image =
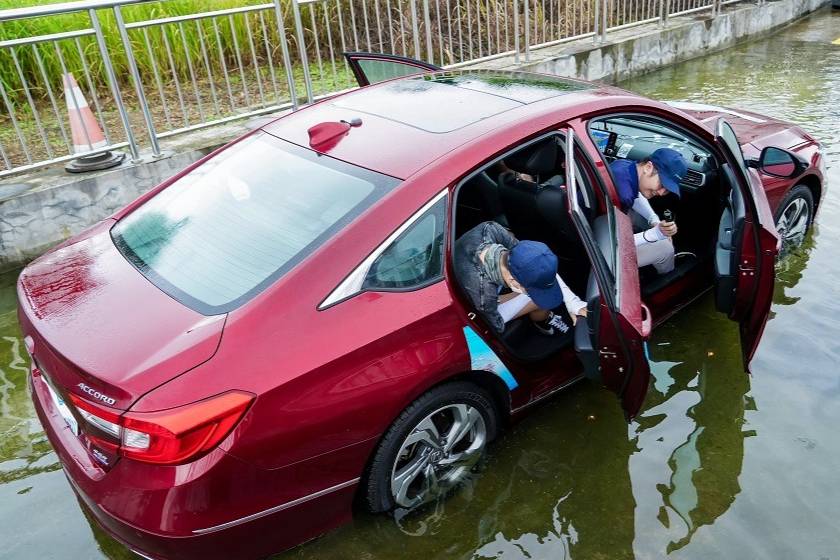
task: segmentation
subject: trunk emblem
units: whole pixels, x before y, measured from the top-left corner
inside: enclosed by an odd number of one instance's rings
[[[97,391],[91,387],[83,383],[79,383],[77,386],[85,393],[91,396],[96,399],[101,401],[109,405],[115,405],[116,399],[108,396]]]

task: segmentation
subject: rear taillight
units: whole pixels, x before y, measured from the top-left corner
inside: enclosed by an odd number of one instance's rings
[[[158,464],[177,464],[195,460],[218,445],[241,419],[255,397],[251,394],[239,391],[231,391],[200,401],[168,410],[147,413],[129,412],[118,415],[71,394],[71,399],[87,423],[96,429],[87,434],[95,443],[115,451],[120,455],[140,461]]]

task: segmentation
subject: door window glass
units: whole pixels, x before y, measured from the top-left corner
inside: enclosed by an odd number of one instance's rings
[[[428,71],[419,67],[403,63],[374,59],[363,59],[361,58],[356,61],[370,84],[372,84],[399,77],[417,74]]]
[[[574,132],[569,128],[566,138],[566,158],[567,180],[572,214],[575,219],[575,224],[593,261],[593,270],[607,302],[610,307],[617,309],[618,298],[617,261],[618,232],[615,221],[614,208],[611,201],[607,200],[606,214],[590,220],[582,208],[579,194],[582,184],[587,191],[592,192],[591,177],[583,157],[575,147]]]
[[[442,262],[446,198],[442,198],[386,249],[380,255],[372,264],[363,285],[363,289],[371,290],[416,288],[442,276]]]

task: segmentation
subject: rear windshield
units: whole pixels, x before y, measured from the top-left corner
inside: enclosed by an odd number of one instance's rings
[[[294,266],[396,185],[398,180],[321,155],[264,133],[258,133],[225,150],[176,181],[116,224],[111,233],[116,246],[133,265],[152,282],[176,299],[202,313],[210,315],[229,311],[251,298]]]

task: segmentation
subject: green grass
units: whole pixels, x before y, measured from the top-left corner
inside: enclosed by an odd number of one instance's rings
[[[267,106],[290,101],[281,44],[273,9],[255,12],[129,30],[129,40],[158,133],[254,110],[263,105],[259,93],[259,75]],[[37,114],[55,157],[68,153],[59,125],[68,123],[62,76],[66,70],[73,73],[91,107],[97,99],[101,107],[101,119],[115,143],[125,139],[96,38],[86,37],[0,49],[0,80],[34,162],[50,158],[35,118]],[[384,52],[400,52],[403,41],[415,57],[408,0],[342,0],[341,23],[335,1],[303,4],[300,9],[314,95],[322,95],[356,85],[343,60],[340,51],[357,49]],[[504,44],[495,45],[495,33],[487,33],[487,25],[500,19],[504,3],[512,11],[512,0],[452,0],[439,7],[451,6],[451,18],[442,13],[439,21],[435,3],[430,1],[434,62],[441,64],[438,37],[468,42],[466,3],[472,6],[472,42],[500,52],[510,47]],[[145,143],[145,129],[125,50],[111,8],[97,11],[121,94],[138,140]],[[122,16],[127,23],[261,4],[269,0],[165,0],[122,6]],[[0,41],[88,29],[92,25],[87,12],[0,22]],[[305,100],[303,66],[295,35],[290,0],[282,0],[289,55],[298,99]],[[4,103],[0,102],[0,143],[14,167],[28,163]],[[42,4],[42,0],[0,0],[0,10]],[[444,42],[444,64],[457,62],[456,53],[462,46]],[[534,30],[543,29],[548,14],[536,7],[531,13]],[[426,48],[422,3],[418,3],[418,19],[421,50]],[[553,34],[569,33],[571,29],[557,18]],[[356,31],[351,28],[350,1],[354,8]],[[502,21],[512,42],[512,21]],[[337,66],[334,77],[330,55],[330,43]],[[455,28],[443,30],[442,25],[462,25],[461,34]],[[559,14],[560,0],[556,1],[551,21]],[[363,1],[369,24],[365,29]],[[272,67],[278,92],[270,79]],[[344,27],[344,48],[339,30]],[[482,29],[478,24],[479,16],[485,22]],[[57,106],[53,110],[50,92]]]
[[[157,62],[159,72],[164,73],[173,66],[181,79],[187,81],[190,75],[190,62],[198,75],[204,68],[204,52],[211,68],[221,72],[220,46],[225,65],[230,69],[240,66],[234,43],[238,44],[243,67],[253,66],[254,61],[251,52],[251,39],[254,45],[253,51],[258,65],[265,65],[270,54],[276,67],[282,67],[279,36],[273,12],[263,12],[265,28],[257,13],[217,19],[215,27],[212,20],[191,21],[129,32],[134,57],[145,82],[153,80],[152,58]],[[77,81],[83,80],[83,56],[97,89],[106,90],[104,66],[96,40],[93,36],[38,44],[36,54],[30,45],[13,49],[33,98],[46,98],[48,93],[38,61],[39,55],[51,87],[56,91],[61,91],[61,77],[65,68],[75,74]],[[87,12],[18,20],[0,23],[0,41],[87,29],[92,26]],[[122,7],[122,15],[127,23],[203,12],[208,10],[208,3],[197,0],[172,0],[165,2],[153,2]],[[130,85],[129,63],[117,28],[113,10],[107,9],[98,12],[111,61],[120,85]],[[0,50],[0,78],[9,96],[22,104],[27,101],[10,48]],[[256,0],[214,0],[211,9],[218,10],[264,3]],[[0,0],[0,9],[39,4],[38,0]],[[295,41],[288,30],[292,22],[290,9],[286,12],[288,41]],[[291,51],[296,53],[296,45],[290,44]],[[201,38],[204,42],[205,50],[201,49]]]
[[[263,10],[264,27],[258,13],[193,21],[132,30],[129,34],[135,59],[145,82],[153,80],[153,61],[165,68],[171,64],[181,79],[189,79],[191,62],[195,73],[204,65],[203,38],[210,67],[220,67],[223,59],[227,67],[240,67],[235,45],[240,49],[242,66],[254,66],[250,45],[253,40],[257,65],[264,65],[270,55],[276,67],[282,67],[279,33],[273,10]],[[300,12],[307,52],[313,63],[316,56],[316,35],[322,59],[328,60],[330,37],[336,57],[342,49],[340,30],[344,30],[344,44],[347,50],[355,50],[357,39],[359,49],[380,52],[400,52],[404,41],[413,55],[413,29],[407,0],[350,0],[342,2],[340,15],[334,2],[328,1],[301,5]],[[439,38],[452,36],[454,41],[468,42],[468,32],[473,33],[469,45],[483,43],[485,53],[506,51],[509,45],[496,43],[496,32],[488,33],[488,26],[508,27],[497,35],[512,42],[512,0],[453,0],[449,2],[430,3],[432,54],[421,52],[420,57],[439,62],[440,45],[435,44]],[[104,88],[105,79],[98,46],[91,36],[75,41],[71,39],[41,44],[37,47],[51,86],[60,91],[63,66],[73,72],[79,80],[82,70],[82,56],[89,65],[97,88]],[[124,6],[121,13],[127,23],[265,3],[268,0],[166,0]],[[0,22],[0,41],[91,28],[87,12]],[[129,66],[111,8],[98,11],[114,70],[122,85],[129,85]],[[531,15],[532,34],[545,29],[546,22],[555,26],[548,36],[561,36],[572,31],[565,21],[560,22],[562,0],[541,0],[535,3]],[[46,98],[48,93],[32,47],[17,47],[15,53],[34,97]],[[9,48],[0,50],[0,80],[12,98],[21,104],[27,101]],[[294,67],[300,61],[290,1],[281,0],[288,45]],[[426,32],[422,4],[417,2],[417,12],[421,49],[426,50]],[[0,9],[41,4],[41,0],[0,0]],[[446,43],[444,64],[458,62],[454,55],[461,45]],[[355,34],[351,22],[351,1],[355,18]],[[537,41],[549,38],[544,34],[531,39]],[[551,4],[550,14],[543,9]],[[368,24],[363,23],[366,12]]]

